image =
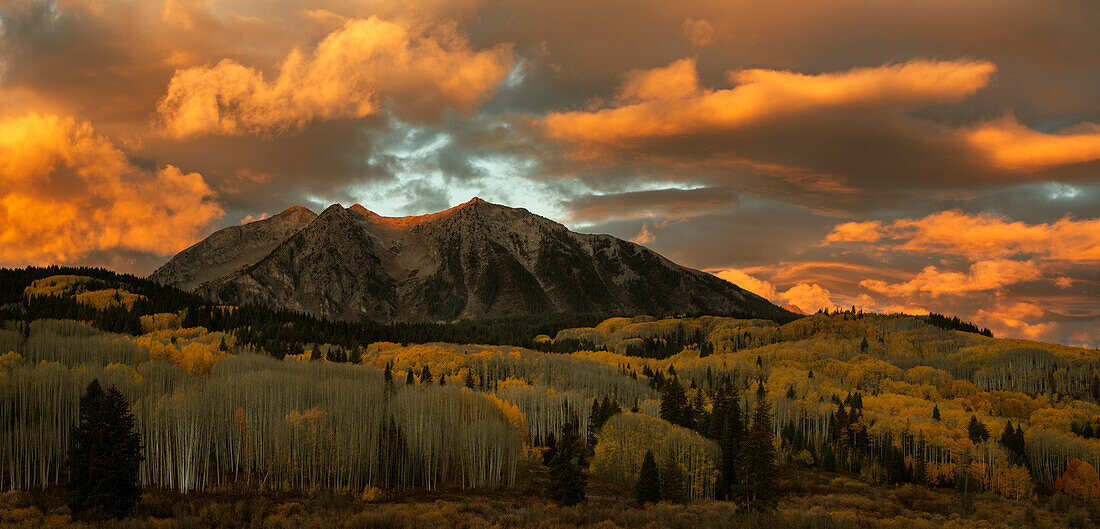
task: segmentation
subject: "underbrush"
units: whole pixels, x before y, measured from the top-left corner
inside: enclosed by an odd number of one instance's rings
[[[186,494],[159,490],[146,490],[131,519],[108,522],[101,527],[125,529],[446,529],[568,529],[572,528],[615,529],[623,528],[718,529],[958,529],[1094,527],[1100,512],[1058,495],[1038,501],[1011,502],[993,498],[976,497],[973,512],[965,516],[954,511],[953,491],[905,485],[895,487],[873,486],[852,477],[805,471],[791,474],[781,484],[784,495],[776,512],[767,514],[740,512],[729,502],[709,501],[642,506],[632,501],[632,493],[599,483],[590,484],[587,503],[574,507],[562,507],[543,500],[534,486],[521,487],[520,491],[490,492],[405,490],[377,503],[333,493],[296,494],[264,492],[242,487]],[[0,493],[0,529],[37,527],[63,529],[96,527],[72,520],[65,505],[61,489],[42,491]]]

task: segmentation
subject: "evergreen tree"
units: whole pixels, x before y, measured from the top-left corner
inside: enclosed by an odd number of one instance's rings
[[[468,370],[464,379],[465,386],[468,388],[475,388],[475,382],[472,373]]]
[[[837,463],[836,456],[830,445],[826,444],[822,452],[822,468],[827,471],[832,472],[837,471]]]
[[[647,450],[640,471],[637,483],[635,488],[636,498],[639,503],[657,503],[661,498],[661,478],[655,458],[651,450]]]
[[[427,364],[425,364],[422,369],[420,377],[420,384],[430,384],[433,380],[433,376]]]
[[[740,400],[736,386],[727,378],[715,393],[711,416],[709,422],[709,431],[705,434],[718,443],[721,453],[716,497],[721,498],[728,498],[734,485],[737,481],[737,468],[741,460],[741,446],[744,430]]]
[[[999,441],[1009,454],[1009,455],[1014,463],[1020,455],[1016,453],[1016,432],[1014,427],[1010,420],[1007,421]]]
[[[941,420],[940,412],[938,408],[938,405],[934,405],[934,407],[932,413],[932,418],[937,421]]]
[[[576,426],[566,426],[561,438],[556,444],[556,452],[550,462],[549,469],[549,479],[547,485],[546,494],[548,498],[562,505],[569,506],[575,505],[585,500],[585,491],[587,483],[586,468],[586,449],[576,430]]]
[[[407,385],[411,385],[415,383],[416,382],[413,374],[411,370],[409,370],[406,377],[405,384]]]
[[[545,441],[546,448],[543,452],[542,456],[543,464],[549,466],[556,455],[557,451],[557,444],[554,433],[550,431]]]
[[[686,499],[683,475],[678,467],[674,458],[670,457],[660,471],[660,496],[665,500],[674,503],[683,503]]]
[[[927,464],[925,457],[926,444],[923,436],[923,432],[921,432],[918,437],[917,450],[913,456],[915,461],[913,468],[913,481],[918,484],[927,484]]]
[[[673,378],[665,386],[661,396],[660,418],[674,424],[689,428],[693,426],[690,420],[690,412],[689,405],[683,387],[678,378]]]
[[[68,504],[72,513],[79,518],[94,520],[126,517],[139,499],[138,469],[143,458],[141,437],[134,429],[134,417],[124,396],[113,385],[104,392],[97,379],[93,379],[80,400],[79,423],[74,431],[68,459],[69,479],[67,485],[69,495]]]
[[[1013,448],[1017,455],[1018,462],[1021,464],[1025,464],[1027,455],[1026,448],[1026,444],[1024,432],[1022,428],[1022,423],[1017,423],[1016,430],[1013,439]]]
[[[588,435],[587,442],[589,450],[593,449],[596,443],[596,438],[595,436],[602,423],[602,407],[600,402],[598,399],[594,399],[592,405],[588,422]]]
[[[392,365],[392,361],[388,361],[385,365],[384,372],[384,380],[387,386],[392,386],[393,382]]]
[[[754,407],[751,426],[748,434],[745,455],[746,464],[745,471],[745,488],[742,498],[747,507],[754,510],[763,511],[773,510],[777,502],[776,491],[776,475],[778,471],[770,406],[767,401],[765,388],[760,383],[756,395],[757,401]]]
[[[990,436],[988,429],[981,421],[977,419],[975,415],[972,415],[967,428],[968,430],[968,436],[974,444],[979,444],[989,438]]]

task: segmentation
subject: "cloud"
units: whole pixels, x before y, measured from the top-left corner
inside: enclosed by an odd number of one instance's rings
[[[970,214],[954,210],[940,212],[916,219],[904,218],[885,225],[878,221],[845,223],[838,225],[826,237],[826,242],[874,242],[885,237],[893,239],[885,244],[897,250],[912,253],[937,253],[960,256],[974,260],[988,258],[1001,258],[1023,255],[1049,260],[1084,263],[1100,261],[1100,218],[1076,220],[1068,216],[1051,223],[1030,224],[985,213]]]
[[[447,108],[470,112],[489,95],[504,78],[512,61],[510,49],[504,45],[476,52],[451,26],[422,34],[399,24],[372,17],[351,20],[322,40],[311,53],[295,48],[280,64],[277,76],[268,82],[260,71],[227,59],[211,67],[201,66],[177,71],[169,83],[166,96],[157,103],[157,112],[167,135],[178,138],[206,135],[270,135],[302,127],[312,122],[345,118],[360,118],[381,112],[384,105],[392,105],[394,113],[405,118],[435,119]]]
[[[239,221],[239,225],[242,225],[262,220],[269,218],[269,214],[265,212],[257,216],[247,215]]]
[[[154,171],[137,167],[107,139],[97,134],[88,123],[53,115],[30,114],[22,117],[0,119],[0,262],[7,264],[47,264],[76,262],[93,252],[108,250],[146,252],[167,256],[193,243],[212,223],[223,215],[211,189],[198,173],[185,173],[170,164]]]
[[[642,245],[648,244],[654,241],[656,237],[649,229],[647,223],[643,223],[642,227],[637,235],[629,240],[634,243]]]
[[[732,269],[716,270],[709,271],[718,277],[760,296],[768,300],[773,301],[777,299],[775,286],[769,282],[759,279],[748,274],[741,270]]]
[[[875,242],[881,239],[883,236],[881,232],[882,222],[877,221],[857,222],[849,222],[837,225],[833,230],[826,238],[826,242]]]
[[[810,75],[778,70],[752,69],[728,72],[728,78],[738,86],[730,89],[698,90],[694,60],[686,59],[649,72],[631,74],[619,95],[622,99],[635,102],[593,111],[554,112],[544,118],[543,125],[549,138],[577,144],[576,149],[583,155],[590,144],[614,147],[630,141],[711,133],[744,127],[771,118],[816,109],[854,105],[883,105],[908,107],[925,104],[954,102],[972,94],[986,85],[997,68],[989,62],[968,60],[944,61],[917,60],[871,68],[855,68],[847,71]],[[673,87],[668,93],[647,87]]]
[[[772,283],[758,278],[742,270],[733,268],[709,270],[718,277],[756,294],[774,303],[794,305],[806,313],[812,313],[824,309],[833,309],[837,305],[833,302],[830,291],[816,283],[798,282],[780,294]]]
[[[1085,122],[1075,127],[1050,134],[1040,132],[1020,124],[1015,118],[1006,117],[999,120],[982,124],[965,133],[965,140],[988,156],[991,163],[1004,169],[1030,171],[1055,166],[1100,160],[1100,125]]]
[[[658,101],[669,101],[692,97],[700,93],[700,89],[695,60],[689,58],[674,62],[667,67],[647,70],[635,70],[627,73],[625,83],[617,97],[621,100],[631,102]]]
[[[926,294],[934,298],[943,295],[961,295],[972,292],[999,289],[1009,285],[1041,278],[1043,274],[1034,263],[1008,260],[989,260],[973,263],[968,273],[940,271],[936,266],[927,266],[914,278],[906,282],[890,284],[880,280],[864,280],[859,284],[869,290],[894,297],[900,297]]]
[[[683,21],[682,28],[684,37],[695,47],[702,48],[710,46],[713,42],[715,34],[715,29],[706,19],[688,18]]]
[[[832,302],[830,292],[816,283],[799,283],[779,295],[780,299],[798,307],[804,312],[811,313],[824,309],[832,309],[837,306]]]
[[[605,221],[615,219],[662,219],[677,220],[695,217],[727,209],[738,205],[738,196],[733,190],[726,188],[712,188],[682,189],[670,188],[662,189],[616,193],[582,195],[568,200],[565,205],[569,211],[570,219],[575,222],[594,221]]]

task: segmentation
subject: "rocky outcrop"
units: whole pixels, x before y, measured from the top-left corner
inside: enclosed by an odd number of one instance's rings
[[[476,199],[439,213],[410,217],[382,217],[358,205],[347,208],[335,204],[247,265],[213,271],[201,269],[206,260],[187,254],[207,241],[186,250],[155,273],[153,278],[205,278],[191,288],[212,300],[231,304],[256,303],[341,320],[412,321],[449,321],[462,318],[492,317],[553,312],[590,312],[663,315],[696,314],[725,314],[787,321],[796,316],[714,275],[679,266],[645,247],[605,235],[573,233],[560,224],[520,209],[492,204]]]

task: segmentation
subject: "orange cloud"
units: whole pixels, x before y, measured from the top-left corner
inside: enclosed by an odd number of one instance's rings
[[[1054,166],[1100,160],[1100,125],[1087,123],[1052,134],[1043,133],[1027,127],[1010,116],[1000,120],[982,124],[963,134],[967,142],[987,155],[992,165],[1011,170],[1035,170]]]
[[[816,283],[811,284],[805,283],[799,283],[779,295],[779,298],[789,303],[797,306],[806,313],[812,313],[824,309],[832,309],[837,306],[832,302],[830,292]]]
[[[734,129],[776,116],[823,108],[851,105],[914,105],[957,101],[986,86],[996,67],[990,62],[968,60],[946,61],[917,60],[871,68],[858,68],[842,72],[808,75],[786,71],[754,69],[729,72],[729,78],[737,87],[723,90],[698,90],[694,60],[685,59],[646,74],[637,73],[630,75],[620,94],[621,99],[634,102],[591,112],[585,111],[551,113],[544,118],[543,125],[549,137],[567,142],[613,144],[644,138],[667,137]],[[669,86],[674,89],[667,93],[647,87]]]
[[[214,193],[198,173],[185,173],[170,164],[154,172],[136,167],[108,139],[96,134],[89,123],[79,123],[71,118],[32,114],[22,117],[0,119],[0,262],[7,264],[27,264],[68,263],[98,250],[127,250],[165,255],[173,253],[193,243],[224,211],[213,201]]]
[[[748,274],[741,270],[735,269],[725,269],[721,270],[714,270],[710,271],[716,276],[764,298],[773,301],[777,299],[775,286],[767,281],[761,280]]]
[[[1013,303],[1001,304],[977,310],[977,318],[993,330],[997,334],[1009,334],[1037,340],[1047,337],[1051,331],[1057,328],[1056,322],[1032,323],[1033,321],[1043,317],[1045,311],[1037,304],[1022,301]]]
[[[637,70],[626,73],[626,81],[618,96],[623,101],[645,101],[683,99],[696,95],[700,90],[695,59],[688,58],[676,61],[666,67],[648,70]]]
[[[881,231],[882,223],[877,221],[859,222],[849,222],[837,225],[831,233],[827,235],[826,241],[831,242],[875,242],[881,239],[883,235]]]
[[[715,29],[706,19],[686,18],[682,25],[682,32],[685,38],[693,45],[701,48],[710,46],[714,41]]]
[[[227,59],[211,67],[196,67],[175,72],[156,110],[167,135],[178,138],[206,135],[264,135],[299,128],[313,121],[363,117],[380,112],[384,104],[392,104],[394,111],[407,118],[431,119],[447,108],[469,111],[491,94],[506,75],[512,61],[510,48],[504,45],[477,52],[452,28],[443,28],[431,34],[419,34],[409,28],[373,17],[352,20],[322,40],[310,54],[296,48],[282,61],[275,79],[268,81],[260,71]]]
[[[995,290],[1009,285],[1042,277],[1042,273],[1034,263],[1008,260],[990,260],[973,263],[968,273],[952,272],[944,272],[933,266],[926,267],[914,278],[906,282],[891,284],[881,280],[865,280],[860,282],[861,286],[875,292],[895,297],[926,294],[934,298],[944,294],[953,295],[979,291]]]
[[[918,219],[901,219],[884,226],[877,221],[862,223],[847,223],[839,225],[826,237],[826,242],[857,242],[866,238],[866,234],[871,233],[894,239],[894,249],[915,253],[937,252],[964,256],[973,260],[1009,257],[1022,254],[1031,255],[1042,259],[1073,262],[1100,262],[1100,219],[1078,220],[1066,217],[1052,223],[1030,224],[985,214],[969,214],[957,211],[944,211]]]
[[[780,293],[773,284],[766,280],[762,280],[747,273],[743,270],[729,268],[709,270],[709,272],[744,289],[756,294],[770,301],[781,304],[794,305],[806,313],[812,313],[822,309],[833,309],[837,305],[832,301],[830,291],[816,283],[799,282],[787,290]]]
[[[629,241],[634,243],[644,245],[652,242],[657,238],[649,229],[647,223],[643,223],[639,233]]]

